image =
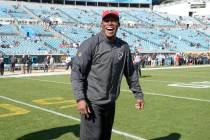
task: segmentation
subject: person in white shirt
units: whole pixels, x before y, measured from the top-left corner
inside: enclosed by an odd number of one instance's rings
[[[51,54],[49,62],[51,71],[54,72],[55,66],[54,67],[55,60],[54,62],[54,58]]]
[[[66,59],[66,70],[67,70],[71,67],[71,63],[72,61],[70,56],[69,55]]]

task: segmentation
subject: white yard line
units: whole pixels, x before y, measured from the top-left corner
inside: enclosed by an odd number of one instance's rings
[[[158,96],[163,96],[173,98],[181,99],[190,100],[197,101],[206,102],[210,102],[210,100],[201,99],[197,98],[193,98],[181,96],[177,96],[164,94],[153,93],[149,93],[147,92],[143,94]],[[126,92],[132,92],[129,90],[120,90]]]
[[[29,80],[31,80],[43,82],[47,82],[51,83],[62,84],[71,85],[71,82],[68,83],[64,82],[57,81],[47,80],[34,78],[26,77],[17,77],[19,78]],[[139,82],[145,81],[148,82],[152,82],[165,83],[169,83],[173,82],[173,84],[181,83],[178,81],[166,81],[154,80],[144,79]]]
[[[49,80],[37,79],[33,78],[25,77],[24,78],[20,78],[22,79],[31,80],[43,82],[53,83],[58,84],[63,84],[70,85],[72,83],[68,82],[70,83],[62,82],[55,81]]]
[[[13,99],[3,96],[0,96],[0,98],[14,102],[20,104],[33,108],[44,111],[50,113],[55,114],[55,115],[70,119],[75,121],[80,122],[80,119],[69,115],[64,115],[66,114],[61,113],[51,110],[44,108],[34,105],[23,102]],[[114,129],[112,129],[112,132],[116,134],[124,136],[128,138],[130,138],[136,140],[147,140],[145,139],[140,137],[124,132]]]
[[[173,81],[167,81],[154,80],[144,79],[140,79],[140,82],[145,81],[152,82],[165,83],[169,83]],[[175,81],[172,82],[176,83],[175,82]]]
[[[173,98],[182,99],[195,101],[208,102],[210,103],[210,100],[208,100],[196,98],[185,97],[179,96],[168,95],[153,93],[145,93],[149,95],[162,96],[169,97]]]
[[[177,75],[172,75],[172,74],[171,75],[165,75],[163,76],[162,74],[155,74],[153,73],[153,74],[148,74],[148,75],[145,75],[145,78],[146,76],[162,76],[162,77],[182,77],[182,78],[187,77],[188,78],[190,76],[184,75],[184,74],[181,75],[181,74],[177,76]],[[210,74],[208,74],[204,76],[201,76],[199,74],[198,75],[191,75],[191,77],[193,77],[193,78],[207,78],[209,76],[210,77]],[[142,80],[145,80],[145,79],[142,79]],[[144,75],[142,77],[144,77]],[[140,79],[141,79],[141,78]]]
[[[184,69],[188,68],[186,69],[191,68],[201,68],[210,67],[210,65],[194,65],[192,66],[177,66],[179,67],[176,66],[172,67],[174,66],[169,67],[165,67],[153,68],[152,67],[148,68],[142,68],[143,72],[145,70],[157,70],[170,69]]]
[[[201,99],[197,98],[193,98],[181,96],[177,96],[164,94],[153,93],[145,92],[144,94],[148,95],[161,96],[170,97],[171,98],[182,99],[195,101],[208,102],[210,102],[210,100]],[[67,84],[68,85],[72,83],[69,83],[61,82],[46,80],[39,79],[27,78],[22,78],[25,79],[30,80],[34,80],[42,82],[46,82],[60,84]],[[121,89],[121,91],[126,92],[130,92],[132,91],[128,90]],[[165,80],[164,82],[166,82]]]

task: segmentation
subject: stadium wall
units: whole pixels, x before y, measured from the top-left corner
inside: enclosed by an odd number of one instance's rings
[[[202,15],[209,15],[210,13],[209,14],[210,5],[210,1],[206,1],[202,4],[206,6],[205,7],[201,6],[202,2],[198,3],[194,3],[186,0],[182,1],[180,1],[166,4],[158,5],[154,6],[153,9],[155,11],[162,12],[173,15],[185,16]]]
[[[152,0],[9,0],[12,1],[16,1],[33,2],[43,3],[56,4],[72,5],[93,6],[97,6],[114,7],[130,7],[147,8],[152,8]],[[154,0],[156,1],[158,0]]]

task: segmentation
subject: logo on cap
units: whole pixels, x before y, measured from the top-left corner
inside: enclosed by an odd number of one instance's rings
[[[115,10],[105,10],[104,12],[103,10],[102,19],[109,15],[112,15],[118,18],[119,20],[119,12]]]

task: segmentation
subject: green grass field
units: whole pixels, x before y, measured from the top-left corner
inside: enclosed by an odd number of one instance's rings
[[[131,140],[135,139],[162,140],[210,140],[210,67],[204,68],[191,68],[183,69],[155,70],[143,71],[143,76],[140,80],[142,88],[145,94],[145,108],[141,111],[136,110],[134,106],[135,100],[131,92],[129,91],[125,80],[123,80],[121,88],[121,94],[117,101],[116,116],[115,115],[114,131],[112,134],[112,140]],[[46,76],[38,77],[16,78],[0,78],[0,140],[50,140],[54,139],[63,140],[79,140],[79,115],[76,110],[75,103],[72,93],[69,77],[69,75],[64,75],[60,76]]]

